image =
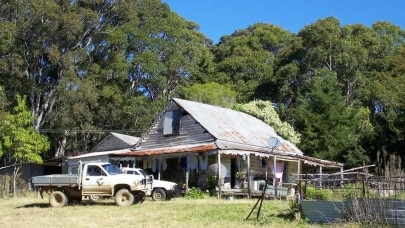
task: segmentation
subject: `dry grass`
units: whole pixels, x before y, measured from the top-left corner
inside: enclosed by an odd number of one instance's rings
[[[74,204],[61,208],[51,208],[48,204],[48,198],[41,199],[38,195],[32,194],[28,196],[15,198],[0,199],[0,223],[2,228],[11,227],[15,228],[26,227],[34,228],[39,227],[157,227],[173,227],[177,228],[186,227],[316,227],[312,224],[308,224],[302,221],[297,220],[291,212],[286,201],[272,200],[267,200],[263,202],[261,212],[258,219],[256,219],[257,211],[256,209],[247,222],[245,219],[257,201],[257,199],[245,199],[223,200],[212,198],[194,200],[182,198],[177,198],[171,201],[159,202],[154,202],[148,199],[144,203],[135,205],[128,207],[120,207],[116,206],[113,200],[105,200],[95,203],[84,201],[80,204]]]

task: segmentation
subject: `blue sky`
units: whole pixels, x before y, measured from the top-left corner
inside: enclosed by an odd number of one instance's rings
[[[290,32],[297,33],[306,26],[319,20],[331,16],[335,16],[340,21],[342,25],[353,24],[362,24],[369,27],[374,23],[378,21],[388,21],[395,25],[405,29],[405,0],[244,0],[161,0],[169,5],[170,9],[189,21],[193,21],[199,24],[201,32],[217,44],[221,36],[232,34],[235,30],[243,29],[258,22],[262,22],[277,25]]]

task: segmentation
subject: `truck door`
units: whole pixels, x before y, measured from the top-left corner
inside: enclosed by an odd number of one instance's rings
[[[85,176],[83,176],[82,189],[83,187],[83,194],[87,195],[91,194],[98,195],[111,195],[112,193],[111,181],[108,175],[100,166],[94,165],[88,165],[87,168],[87,172],[85,172]]]

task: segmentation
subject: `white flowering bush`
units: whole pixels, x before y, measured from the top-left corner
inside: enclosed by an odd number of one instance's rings
[[[281,121],[278,114],[274,108],[272,103],[269,101],[265,101],[257,100],[259,101],[254,101],[244,104],[237,104],[234,106],[234,110],[240,111],[248,114],[257,118],[261,120],[270,126],[274,128],[274,129],[280,136],[294,144],[299,144],[301,138],[300,134],[296,132],[292,126],[286,122]]]

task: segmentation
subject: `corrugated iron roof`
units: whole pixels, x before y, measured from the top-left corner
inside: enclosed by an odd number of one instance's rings
[[[246,146],[247,145],[258,147],[269,147],[268,140],[271,137],[275,137],[280,140],[280,145],[276,150],[299,154],[304,154],[295,145],[279,136],[275,131],[274,128],[268,125],[262,121],[252,116],[245,113],[233,110],[211,105],[175,98],[173,98],[173,101],[187,112],[211,134],[218,140],[221,141],[221,145],[217,144],[219,148],[226,149],[226,142],[228,142],[234,146],[238,144]]]
[[[188,145],[179,146],[164,148],[151,149],[145,150],[135,151],[117,154],[116,152],[114,155],[121,156],[144,156],[170,154],[178,153],[191,152],[202,152],[212,150],[216,148],[215,144],[213,143],[208,143],[204,144],[200,144]]]
[[[68,159],[77,159],[91,157],[95,157],[105,155],[118,154],[127,153],[133,151],[130,149],[123,149],[121,150],[113,150],[109,151],[95,152],[88,153],[80,155],[69,157],[66,158]]]
[[[130,148],[136,145],[136,144],[140,139],[139,137],[131,136],[113,132],[110,132],[105,138],[92,149],[93,152],[108,151],[114,149],[123,149],[127,147]],[[117,147],[116,142],[114,144],[113,141],[115,139],[119,140],[119,145],[122,145]]]
[[[126,135],[118,133],[112,132],[111,133],[111,134],[120,139],[124,142],[128,144],[129,145],[134,145],[138,142],[140,138],[138,137]]]

